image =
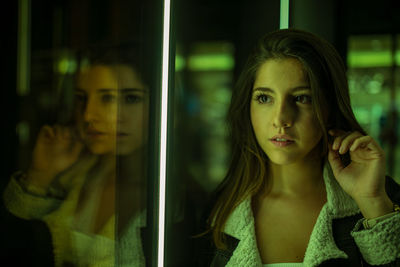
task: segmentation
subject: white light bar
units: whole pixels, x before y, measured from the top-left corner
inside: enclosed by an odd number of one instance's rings
[[[29,27],[30,19],[30,0],[19,0],[18,4],[19,8],[18,21],[18,43],[17,47],[18,51],[17,56],[17,94],[20,96],[25,96],[29,94],[30,90],[30,85],[29,87],[30,79],[30,69],[29,71],[30,63],[30,25]]]
[[[161,107],[161,121],[160,144],[160,161],[159,184],[159,195],[158,236],[158,267],[164,267],[164,257],[165,215],[166,184],[166,166],[167,146],[168,104],[168,92],[169,70],[169,59],[170,25],[170,8],[171,0],[164,0],[163,31],[162,70]]]
[[[289,0],[281,0],[280,3],[280,29],[285,29],[289,28]]]

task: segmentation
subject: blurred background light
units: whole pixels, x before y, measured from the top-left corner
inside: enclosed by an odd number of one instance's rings
[[[217,42],[201,42],[195,43],[191,45],[190,52],[187,62],[187,66],[190,71],[228,71],[233,70],[235,65],[234,52],[234,46],[228,42],[219,41]]]
[[[58,73],[63,74],[68,74],[75,73],[77,69],[77,62],[73,59],[65,57],[58,61],[57,68]]]
[[[186,62],[185,58],[181,55],[177,53],[175,57],[175,71],[178,72],[183,70],[186,66]]]
[[[221,54],[209,54],[195,55],[191,55],[188,60],[188,66],[190,70],[195,71],[206,71],[217,70],[215,71],[222,70],[220,71],[228,70],[232,70],[234,66],[234,59],[232,55],[226,54]]]
[[[390,50],[386,50],[388,51],[349,51],[347,60],[348,66],[353,68],[376,67],[388,67],[392,65],[393,64],[393,60],[392,55]],[[399,50],[396,57],[400,57],[400,51]]]

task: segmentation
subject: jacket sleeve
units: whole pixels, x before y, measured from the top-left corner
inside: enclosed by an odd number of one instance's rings
[[[372,265],[395,266],[400,266],[400,213],[398,213],[380,222],[370,229],[363,229],[362,220],[359,220],[351,233],[363,257],[367,262],[367,263]],[[386,177],[386,191],[392,201],[398,204],[400,203],[400,187],[391,177]]]
[[[383,265],[395,262],[400,262],[400,213],[399,213],[379,223],[372,228],[360,230],[362,227],[362,220],[358,221],[355,227],[351,233],[364,259],[371,265]]]
[[[46,215],[50,213],[59,207],[62,202],[62,200],[56,198],[45,196],[41,196],[27,191],[23,186],[17,179],[18,173],[17,173],[12,176],[10,181],[5,189],[3,193],[3,199],[5,208],[11,213],[17,217],[24,219],[42,219]]]

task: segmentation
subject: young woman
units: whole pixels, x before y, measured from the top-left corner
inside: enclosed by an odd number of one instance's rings
[[[76,79],[75,92],[74,122],[72,126],[48,125],[42,127],[37,138],[30,167],[26,172],[20,172],[13,177],[4,193],[4,200],[6,208],[17,217],[30,220],[37,219],[45,222],[51,234],[52,244],[53,261],[56,266],[114,266],[117,262],[119,266],[145,266],[145,261],[140,232],[145,225],[145,147],[147,140],[148,107],[149,91],[140,74],[130,60],[120,61],[119,50],[97,49],[89,54],[90,64],[82,65]]]
[[[400,266],[400,213],[396,204],[400,202],[400,189],[389,177],[385,182],[385,152],[358,124],[351,109],[345,68],[340,57],[330,44],[312,34],[298,30],[290,29],[269,33],[262,38],[247,62],[233,93],[229,114],[232,143],[232,160],[226,177],[218,189],[217,200],[209,218],[209,227],[215,247],[214,252],[203,258],[205,264],[213,266],[284,266],[365,266],[373,265]]]

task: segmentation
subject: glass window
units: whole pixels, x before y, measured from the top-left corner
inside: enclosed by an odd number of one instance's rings
[[[14,266],[132,266],[154,265],[157,240],[154,230],[158,214],[153,214],[155,197],[152,189],[158,179],[151,170],[157,165],[155,150],[158,124],[156,117],[161,76],[162,1],[111,1],[105,0],[37,1],[21,0],[15,5],[17,46],[16,53],[7,55],[7,61],[16,62],[16,88],[9,88],[16,96],[15,102],[7,107],[13,115],[12,127],[17,137],[13,143],[15,158],[8,159],[14,166],[13,174],[5,181],[3,187],[2,228],[9,230],[2,236],[6,256],[3,260],[12,262]]]
[[[204,224],[212,203],[210,199],[212,193],[225,176],[231,155],[227,134],[226,117],[232,90],[238,74],[242,68],[252,47],[260,36],[268,32],[279,28],[280,1],[257,1],[250,5],[245,1],[175,1],[172,33],[175,38],[175,61],[174,86],[171,92],[170,108],[173,120],[168,137],[169,147],[166,212],[167,217],[165,266],[194,266],[193,261],[196,256],[196,237],[204,232]]]
[[[399,35],[381,34],[383,35],[354,35],[349,37],[348,44],[348,53],[347,58],[349,85],[353,109],[358,120],[371,136],[378,140],[385,150],[387,157],[387,165],[388,173],[393,177],[400,177],[400,169],[395,165],[396,160],[400,155],[400,146],[398,145],[399,131],[398,107],[400,103],[398,95],[399,87],[399,80],[400,76],[397,70],[400,65],[400,56]]]

